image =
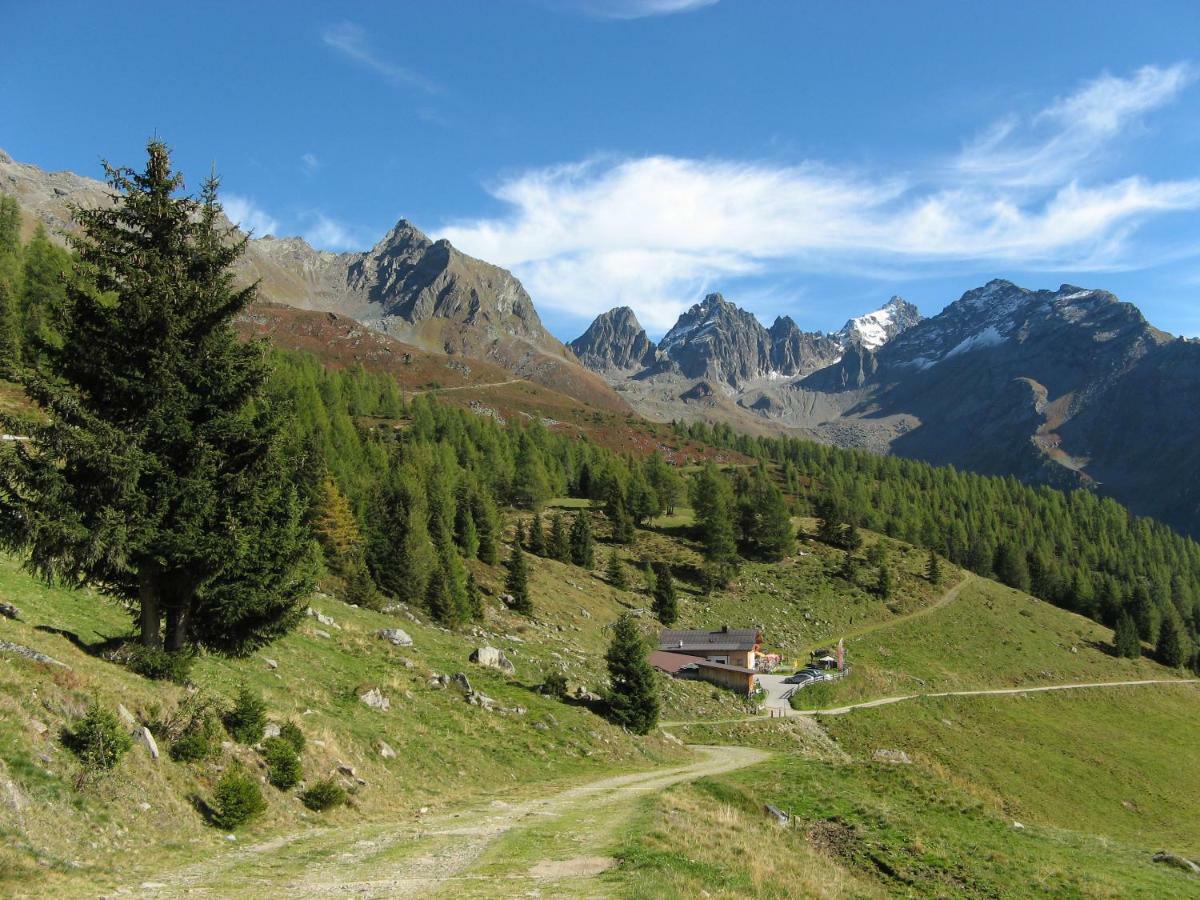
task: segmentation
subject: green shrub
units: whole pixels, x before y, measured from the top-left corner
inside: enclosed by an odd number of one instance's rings
[[[543,682],[541,688],[542,693],[560,699],[566,698],[568,690],[566,676],[561,672],[557,672],[548,673]]]
[[[217,784],[211,809],[211,821],[214,826],[226,830],[234,830],[261,814],[267,807],[258,783],[249,775],[240,769],[234,769],[223,776]]]
[[[308,809],[319,812],[328,810],[346,802],[347,795],[344,789],[329,777],[315,783],[300,795],[302,802]]]
[[[195,653],[190,650],[172,652],[157,648],[146,647],[141,645],[131,645],[127,650],[126,666],[136,673],[153,680],[167,680],[181,685],[188,683],[191,668],[195,660]]]
[[[268,782],[280,790],[288,790],[298,783],[302,775],[300,759],[292,745],[281,736],[268,738],[263,743],[261,752],[268,769]]]
[[[262,739],[266,723],[266,707],[262,698],[244,685],[239,690],[234,706],[226,715],[224,722],[229,734],[238,742],[249,746],[256,744]]]
[[[280,727],[280,738],[291,745],[296,754],[300,754],[304,751],[306,744],[306,738],[299,726],[292,721],[288,721]]]
[[[86,714],[77,720],[70,729],[64,731],[61,742],[78,757],[87,770],[107,770],[113,768],[119,760],[132,747],[132,738],[114,714],[94,703]]]
[[[174,760],[182,762],[194,762],[212,757],[219,754],[222,734],[221,727],[215,715],[210,710],[203,710],[189,719],[170,746],[170,755]]]

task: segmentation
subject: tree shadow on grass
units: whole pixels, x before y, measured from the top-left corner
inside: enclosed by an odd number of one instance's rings
[[[112,636],[90,643],[84,641],[75,632],[43,624],[33,626],[34,630],[63,637],[79,650],[94,657],[106,658],[126,644],[130,639],[129,635]]]

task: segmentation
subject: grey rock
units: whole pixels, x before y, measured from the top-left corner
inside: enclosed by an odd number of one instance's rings
[[[469,660],[481,666],[498,670],[508,675],[515,675],[515,667],[502,651],[494,647],[484,646],[475,649],[470,655]]]
[[[396,758],[396,752],[391,746],[384,741],[379,741],[379,753],[382,758],[388,759],[392,759]]]
[[[56,666],[70,670],[70,666],[41,652],[28,647],[5,640],[0,640],[0,652],[18,656],[43,664]]]
[[[1161,863],[1194,874],[1200,874],[1200,865],[1193,861],[1177,854],[1164,851],[1158,851],[1152,858],[1154,862]]]
[[[0,616],[14,620],[19,618],[21,613],[18,607],[6,602],[0,602]]]
[[[279,737],[281,733],[281,726],[275,722],[269,722],[265,725],[263,735],[264,739],[275,737]]]
[[[312,632],[315,636],[328,639],[331,638],[331,634],[329,632],[322,629],[318,629],[314,628]]]
[[[375,710],[385,711],[390,709],[390,699],[382,693],[379,688],[374,687],[359,695],[359,700],[365,705]]]
[[[274,670],[278,668],[278,662],[271,658],[263,657],[264,662],[268,669]]]
[[[770,803],[764,805],[764,811],[775,823],[781,827],[786,827],[790,822],[790,816],[785,812]]]
[[[408,647],[413,645],[413,640],[404,630],[397,628],[386,628],[378,630],[377,635],[381,638],[396,646]]]
[[[426,683],[428,687],[435,689],[444,689],[449,685],[450,681],[449,677],[443,674],[437,674],[430,676]]]
[[[458,672],[453,675],[451,682],[454,686],[465,694],[469,695],[475,692],[466,674],[462,672]]]
[[[46,734],[49,729],[47,725],[39,720],[33,719],[35,720],[30,720],[29,727],[39,736]]]
[[[872,758],[877,762],[883,762],[893,764],[901,764],[908,765],[913,763],[905,751],[894,749],[885,749],[881,748],[874,751]]]
[[[137,738],[147,749],[152,760],[159,760],[159,751],[154,737],[148,727],[141,726],[136,734]]]

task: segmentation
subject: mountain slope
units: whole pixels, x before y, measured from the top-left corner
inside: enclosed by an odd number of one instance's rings
[[[403,218],[372,249],[362,253],[334,253],[315,249],[301,238],[265,236],[251,240],[238,268],[243,278],[260,282],[260,298],[305,309],[344,315],[426,350],[488,360],[518,375],[601,408],[627,413],[628,407],[598,376],[581,366],[572,353],[545,329],[529,295],[512,273],[457,251],[448,241],[432,241]],[[15,196],[28,216],[28,225],[42,221],[55,235],[71,229],[70,205],[93,206],[109,202],[109,189],[103,183],[67,172],[52,173],[13,160],[0,150],[0,191]]]
[[[684,314],[659,347],[673,365],[653,367],[612,383],[637,410],[652,419],[723,422],[752,433],[788,432],[825,441],[1067,488],[1095,487],[1137,512],[1157,517],[1188,533],[1200,534],[1200,487],[1193,476],[1200,464],[1200,343],[1170,336],[1149,324],[1136,307],[1105,291],[1064,285],[1056,290],[1029,290],[999,279],[966,293],[935,316],[923,319],[912,305],[897,297],[875,312],[853,318],[834,336],[802,332],[788,319],[779,319],[768,333],[750,314],[714,294]]]

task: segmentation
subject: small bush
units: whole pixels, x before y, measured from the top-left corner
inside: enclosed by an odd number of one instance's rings
[[[261,814],[267,807],[259,786],[253,778],[242,770],[232,770],[223,776],[217,784],[211,809],[211,821],[214,826],[226,830],[234,830]]]
[[[133,644],[128,650],[126,665],[131,671],[153,680],[166,680],[180,685],[188,683],[191,668],[195,660],[195,653],[190,650],[175,652]]]
[[[224,724],[230,735],[240,743],[250,746],[262,740],[266,723],[266,707],[262,698],[244,685],[239,690],[234,706],[225,716]]]
[[[169,751],[172,758],[181,762],[196,762],[219,754],[222,734],[220,724],[215,716],[209,710],[202,710],[184,725],[179,735],[172,743]]]
[[[299,726],[293,722],[290,721],[283,724],[280,728],[280,738],[291,745],[296,754],[301,754],[304,750],[306,746],[306,738]]]
[[[289,790],[299,782],[302,775],[300,759],[292,745],[281,736],[268,738],[263,742],[261,754],[268,767],[268,782],[280,790]]]
[[[302,802],[308,809],[320,812],[325,811],[345,803],[347,798],[346,791],[338,784],[328,777],[315,783],[300,795]]]
[[[62,734],[62,743],[79,758],[85,769],[95,771],[112,769],[132,745],[132,738],[121,725],[114,713],[93,704],[87,713],[76,721],[71,728]]]
[[[561,672],[552,672],[546,676],[541,687],[542,693],[560,699],[566,698],[568,690],[566,676]]]

